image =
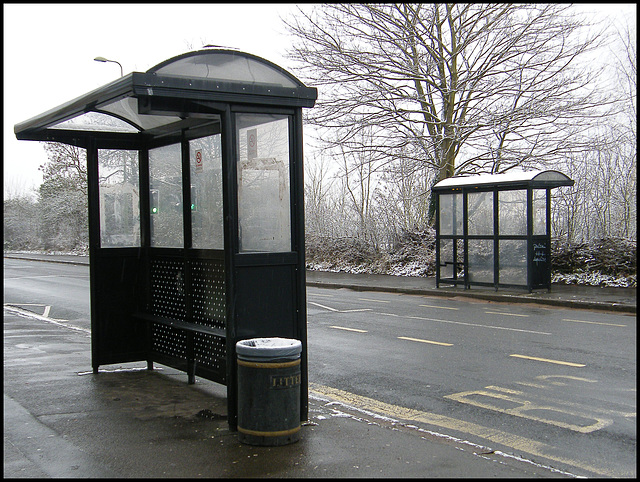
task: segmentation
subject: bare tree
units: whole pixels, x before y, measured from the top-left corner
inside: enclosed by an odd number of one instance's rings
[[[301,75],[320,90],[318,106],[308,112],[308,121],[320,127],[335,130],[339,135],[325,138],[327,143],[348,152],[362,149],[356,134],[361,130],[376,127],[366,152],[382,156],[389,162],[400,157],[410,157],[435,171],[435,181],[457,174],[472,172],[503,172],[515,166],[528,166],[553,163],[570,150],[584,148],[576,134],[590,119],[601,115],[604,102],[592,82],[598,75],[577,62],[598,46],[598,35],[585,36],[582,23],[573,16],[570,4],[464,4],[328,4],[288,20],[288,28],[297,38],[290,53],[292,59],[301,62]]]
[[[609,125],[602,127],[600,133],[591,135],[591,147],[588,151],[578,152],[566,158],[562,165],[562,170],[576,182],[572,188],[561,188],[553,193],[554,199],[552,203],[553,215],[553,233],[558,236],[566,237],[568,242],[583,242],[610,237],[636,238],[636,175],[635,148],[632,153],[629,144],[621,133],[620,126]]]
[[[378,222],[379,235],[387,245],[393,244],[406,233],[421,230],[429,222],[428,203],[429,199],[427,193],[433,181],[430,173],[423,164],[418,164],[409,158],[399,158],[397,161],[385,167],[380,185],[375,195],[376,218]]]
[[[330,193],[333,182],[328,179],[329,175],[326,160],[322,155],[318,161],[317,157],[313,162],[305,162],[305,212],[306,231],[308,235],[313,235],[322,236],[331,233],[330,221],[334,216],[330,214],[331,208],[331,195]]]
[[[340,169],[342,185],[348,204],[356,216],[357,236],[367,243],[377,245],[375,225],[373,221],[373,195],[377,182],[376,170],[379,157],[374,150],[366,148],[367,144],[371,137],[370,133],[371,129],[367,128],[356,133],[354,141],[359,143],[365,148],[352,151],[348,150],[338,143],[340,149],[338,157],[341,163]]]
[[[622,100],[626,107],[623,111],[627,118],[629,125],[629,132],[634,143],[637,138],[637,62],[636,29],[634,20],[633,27],[628,23],[621,29],[617,30],[617,38],[620,48],[613,52],[620,91],[622,92]]]
[[[61,178],[68,180],[79,190],[86,195],[87,193],[87,178],[86,151],[81,148],[66,144],[45,142],[44,146],[48,159],[47,163],[39,167],[43,174],[43,179],[45,182],[50,179]]]
[[[5,194],[3,202],[3,241],[4,249],[27,249],[31,250],[38,249],[40,246],[38,235],[38,211],[36,202],[29,194],[21,193],[15,193],[8,195],[5,187]]]
[[[88,243],[87,181],[86,150],[77,147],[58,143],[46,143],[45,147],[48,157],[48,162],[39,168],[43,171],[43,182],[38,191],[39,233],[44,250],[57,249],[55,250],[85,249]]]
[[[636,19],[628,20],[626,25],[618,33],[617,38],[621,47],[615,55],[620,91],[623,105],[623,119],[619,124],[621,135],[614,147],[619,153],[618,157],[622,163],[620,171],[620,189],[615,191],[615,195],[620,201],[622,208],[622,215],[620,221],[623,228],[623,236],[636,239],[637,235],[637,48]]]
[[[597,127],[589,130],[587,140],[588,150],[568,153],[560,168],[576,182],[572,188],[559,190],[552,205],[554,212],[554,233],[567,236],[568,242],[586,242],[607,237],[636,239],[637,233],[637,135],[636,96],[637,82],[635,27],[631,28],[628,23],[625,28],[618,29],[612,40],[610,55],[605,56],[603,63],[608,68],[605,80],[609,80],[608,88],[616,102],[616,114],[602,118]]]

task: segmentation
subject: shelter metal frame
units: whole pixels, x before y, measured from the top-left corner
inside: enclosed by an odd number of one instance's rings
[[[58,142],[86,149],[88,186],[92,362],[95,374],[102,365],[146,360],[150,370],[154,361],[186,371],[190,384],[199,376],[226,385],[229,426],[235,430],[237,423],[236,342],[244,338],[281,336],[302,340],[301,421],[308,417],[308,403],[302,122],[302,108],[314,107],[318,89],[308,87],[282,68],[260,57],[230,49],[207,49],[186,53],[169,59],[144,72],[134,72],[15,126],[17,139]],[[239,137],[249,128],[259,129],[270,122],[278,126],[284,162],[278,178],[284,189],[284,245],[247,250],[241,247],[242,230],[239,209],[238,167],[240,156],[247,156],[246,140]],[[213,196],[209,184],[198,187],[193,162],[192,143],[205,139],[214,142],[220,169],[209,176],[219,184],[221,206],[212,201],[198,213],[198,200]],[[117,170],[124,180],[119,187],[105,185],[105,175],[100,172],[113,150],[123,159]],[[180,228],[158,219],[159,206],[173,206],[170,219],[182,219]],[[109,231],[116,219],[130,230],[124,236]],[[219,241],[202,248],[198,243],[215,235]],[[160,195],[153,182],[174,190]],[[129,221],[111,214],[116,205]],[[195,220],[209,215],[206,230]],[[160,161],[160,175],[151,173]],[[172,168],[181,178],[166,174]],[[161,163],[169,158],[173,167]],[[167,237],[160,239],[160,226]]]
[[[543,288],[551,290],[550,248],[551,226],[551,189],[562,186],[571,186],[574,182],[565,175],[557,171],[521,171],[505,174],[447,178],[434,185],[436,213],[436,287],[442,284],[463,285],[466,290],[473,285],[498,287],[524,287],[530,291]]]

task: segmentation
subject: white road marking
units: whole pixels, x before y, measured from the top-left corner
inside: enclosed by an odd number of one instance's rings
[[[365,330],[358,329],[345,327],[337,326],[330,326],[330,328],[338,329],[348,331],[363,333],[367,333],[367,331]]]

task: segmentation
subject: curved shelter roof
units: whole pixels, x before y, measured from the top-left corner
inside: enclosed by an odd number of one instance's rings
[[[15,125],[14,131],[18,139],[64,142],[82,146],[89,137],[106,140],[116,139],[120,141],[141,136],[157,137],[172,134],[182,129],[211,122],[211,114],[220,112],[227,103],[293,107],[314,107],[318,89],[305,86],[301,81],[277,65],[254,55],[230,49],[207,49],[189,52],[164,61],[145,72],[132,72],[112,82],[26,121]]]
[[[501,174],[486,174],[470,176],[451,177],[443,180],[434,185],[432,189],[436,191],[451,190],[463,188],[504,188],[521,187],[544,188],[553,188],[561,186],[570,186],[574,184],[574,181],[564,174],[556,170],[517,171]]]

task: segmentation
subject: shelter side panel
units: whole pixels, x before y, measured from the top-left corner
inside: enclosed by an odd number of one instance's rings
[[[137,306],[140,296],[139,277],[140,261],[136,256],[123,255],[119,256],[111,254],[107,256],[97,255],[96,265],[97,275],[95,291],[92,297],[92,303],[97,303],[97,322],[92,325],[98,329],[91,336],[96,338],[97,353],[94,354],[93,366],[97,365],[146,360],[145,343],[145,325],[133,320],[133,315],[137,310]]]
[[[236,325],[236,336],[240,339],[259,337],[277,337],[294,338],[298,337],[296,309],[296,299],[297,293],[295,279],[295,266],[290,265],[278,266],[245,266],[236,268],[236,289],[235,303]]]

